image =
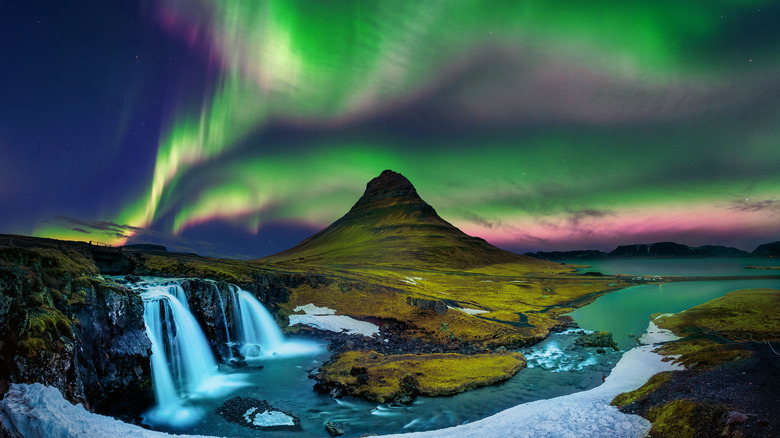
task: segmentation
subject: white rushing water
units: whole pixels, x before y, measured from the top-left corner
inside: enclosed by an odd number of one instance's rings
[[[191,312],[185,292],[180,284],[167,280],[160,283],[146,282],[139,287],[144,305],[144,318],[147,332],[152,344],[152,375],[156,407],[146,414],[146,419],[153,424],[163,424],[178,427],[183,427],[199,421],[205,412],[189,402],[197,399],[223,397],[236,388],[247,384],[243,374],[225,374],[218,371],[217,362],[205,334]],[[248,360],[313,353],[319,351],[319,345],[297,341],[286,341],[279,327],[271,315],[253,295],[235,286],[230,285],[229,297],[231,302],[232,318],[238,328],[237,341],[241,352]],[[215,292],[218,296],[229,358],[233,360],[232,345],[226,307],[219,290],[215,286]]]
[[[201,412],[191,409],[184,403],[186,399],[223,395],[228,388],[240,385],[235,379],[227,379],[217,372],[217,363],[204,334],[187,305],[186,295],[179,284],[150,286],[141,295],[144,302],[144,318],[147,332],[152,344],[152,379],[157,406],[148,415],[150,422],[177,425],[186,425],[198,420],[201,416]]]
[[[637,346],[624,354],[604,383],[596,388],[559,397],[520,404],[477,421],[448,428],[395,436],[412,437],[448,438],[457,436],[482,437],[613,437],[639,438],[646,435],[651,423],[641,417],[622,413],[608,403],[618,394],[635,389],[656,373],[680,367],[663,361],[661,356],[652,352],[654,345]],[[0,423],[17,436],[55,438],[75,436],[90,438],[110,436],[133,436],[153,438],[171,437],[167,433],[150,431],[103,416],[87,412],[82,406],[69,404],[56,389],[38,384],[13,384],[6,397],[0,404]],[[662,330],[651,326],[650,334],[644,341],[650,343],[672,339]],[[377,406],[374,415],[386,421],[392,412],[384,406]],[[316,436],[324,436],[320,428]],[[270,414],[259,419],[264,422]],[[414,421],[421,422],[423,417]]]
[[[145,309],[144,314],[147,330],[153,344],[161,343],[157,350],[165,355],[164,359],[174,366],[155,369],[155,375],[170,374],[172,379],[176,379],[178,392],[186,394],[196,394],[208,389],[208,384],[217,374],[217,364],[206,337],[189,309],[184,292],[180,285],[152,287],[142,294]],[[168,399],[167,393],[163,398]],[[163,312],[159,312],[162,306]]]
[[[260,357],[280,352],[285,342],[281,331],[272,316],[256,298],[246,291],[238,289],[237,293],[240,312],[240,341],[242,345],[239,350],[248,359]]]

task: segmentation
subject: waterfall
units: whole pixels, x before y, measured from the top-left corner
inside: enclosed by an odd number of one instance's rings
[[[169,280],[162,284],[153,280],[133,286],[139,291],[144,304],[144,319],[147,333],[152,345],[151,367],[156,407],[149,411],[146,418],[154,424],[170,424],[178,427],[191,423],[206,414],[202,409],[188,402],[188,399],[223,396],[238,386],[247,385],[246,375],[238,373],[220,373],[213,353],[204,333],[190,309],[185,291],[180,284],[173,283]],[[221,311],[221,322],[225,328],[225,339],[218,341],[227,343],[230,359],[234,359],[232,349],[235,342],[246,359],[269,358],[276,355],[285,356],[309,354],[319,351],[320,347],[312,343],[300,341],[286,341],[272,316],[258,300],[248,292],[229,284],[229,303],[225,303],[218,288],[214,285]],[[213,324],[220,324],[216,314]],[[231,327],[235,336],[231,338]]]
[[[200,393],[208,392],[210,381],[217,376],[217,365],[205,336],[186,304],[181,301],[184,294],[179,285],[173,286],[152,286],[141,294],[144,304],[144,318],[148,335],[153,344],[152,367],[155,394],[158,405],[169,405],[181,397],[187,397]]]
[[[251,359],[275,354],[280,352],[285,343],[282,333],[273,317],[253,295],[246,291],[238,289],[237,293],[240,323],[241,344],[240,351],[246,357]]]
[[[214,289],[217,296],[219,300],[222,317],[225,330],[226,341],[226,345],[228,353],[228,357],[229,361],[234,361],[233,348],[233,344],[230,337],[230,329],[228,325],[225,306],[219,288],[215,285]],[[233,287],[230,287],[231,292]]]
[[[144,317],[147,333],[151,341],[152,353],[151,359],[152,375],[155,398],[158,405],[170,406],[176,403],[178,399],[178,393],[174,384],[173,378],[168,367],[168,363],[164,348],[165,344],[163,340],[163,318],[160,311],[161,303],[158,299],[153,301],[144,301]]]

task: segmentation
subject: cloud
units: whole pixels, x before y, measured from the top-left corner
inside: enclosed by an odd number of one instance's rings
[[[471,212],[466,212],[464,215],[465,219],[475,223],[489,229],[501,228],[504,225],[500,219],[492,220]]]
[[[118,238],[126,238],[139,233],[145,232],[146,230],[128,225],[117,224],[113,222],[97,220],[91,221],[59,215],[55,217],[55,221],[70,229],[81,233],[90,234],[97,232],[101,234]]]
[[[735,211],[750,212],[760,212],[764,211],[773,212],[780,212],[780,201],[771,199],[759,201],[752,201],[747,199],[745,200],[738,200],[732,201],[730,209]]]
[[[573,227],[578,227],[584,220],[594,218],[598,219],[614,215],[614,213],[608,210],[586,209],[580,210],[571,210],[567,211],[568,215],[567,220],[571,225]]]

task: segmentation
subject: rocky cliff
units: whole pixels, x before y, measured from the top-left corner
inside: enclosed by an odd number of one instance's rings
[[[143,320],[143,306],[139,295],[101,278],[93,259],[87,254],[70,249],[40,248],[23,248],[7,246],[0,248],[0,370],[0,391],[5,392],[12,382],[40,382],[59,388],[68,400],[82,403],[88,408],[93,409],[111,398],[138,395],[151,391],[150,344],[146,336]]]

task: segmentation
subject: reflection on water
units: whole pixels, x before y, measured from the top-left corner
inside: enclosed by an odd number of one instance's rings
[[[780,279],[770,280],[741,279],[721,281],[697,281],[637,286],[610,293],[599,298],[591,304],[576,310],[570,314],[582,328],[590,330],[603,330],[612,332],[619,347],[625,350],[630,348],[636,344],[634,337],[641,335],[647,327],[651,313],[676,313],[721,296],[730,291],[751,288],[771,288],[780,289]],[[597,270],[603,273],[613,274],[703,276],[722,275],[773,275],[779,271],[746,269],[745,266],[778,266],[780,260],[774,259],[690,259],[678,260],[660,259],[632,260],[580,261],[576,263],[593,265],[583,270]]]
[[[586,265],[590,267],[577,269],[581,272],[596,271],[609,275],[654,275],[693,276],[731,276],[780,275],[780,271],[761,269],[747,269],[748,266],[768,267],[775,266],[780,266],[780,259],[776,258],[704,258],[700,259],[621,259],[599,260],[565,260],[568,264]]]

